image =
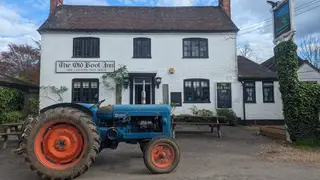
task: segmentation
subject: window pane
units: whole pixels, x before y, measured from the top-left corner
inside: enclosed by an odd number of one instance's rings
[[[73,82],[73,102],[82,103],[94,103],[98,101],[99,99],[99,84],[98,80],[89,80],[83,79],[85,80],[78,80]]]
[[[134,57],[140,57],[142,58],[151,57],[151,43],[150,39],[146,38],[135,38],[134,41]]]
[[[187,80],[189,81],[185,81],[184,86],[185,101],[193,102],[194,101],[195,103],[200,102],[208,102],[210,97],[209,84],[209,82],[208,81],[198,80]]]
[[[97,88],[98,87],[98,83],[96,82],[91,82],[91,88]]]
[[[99,42],[100,44],[99,39],[95,38],[75,38],[74,41],[74,56],[77,57],[95,57],[99,56],[100,49],[99,49],[100,47]]]

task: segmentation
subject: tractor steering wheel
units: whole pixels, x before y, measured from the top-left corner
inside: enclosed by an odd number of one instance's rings
[[[102,103],[106,101],[105,99],[103,100],[102,100],[95,104],[90,107],[89,109],[92,109],[94,107],[98,107],[99,108]]]

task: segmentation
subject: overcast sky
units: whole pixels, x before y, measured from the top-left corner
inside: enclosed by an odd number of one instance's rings
[[[235,23],[241,30],[237,38],[239,47],[245,44],[250,44],[253,49],[254,55],[253,60],[261,62],[267,59],[273,55],[273,44],[272,40],[273,36],[272,32],[270,7],[266,2],[266,0],[231,0],[232,18]],[[48,15],[50,0],[0,0],[0,50],[5,50],[9,42],[10,43],[33,43],[32,39],[39,40],[40,36],[36,30],[46,19]],[[297,34],[295,38],[298,44],[302,36],[315,33],[318,34],[320,31],[320,0],[295,0]],[[65,4],[101,5],[105,5],[156,6],[194,6],[217,5],[216,0],[65,0]]]

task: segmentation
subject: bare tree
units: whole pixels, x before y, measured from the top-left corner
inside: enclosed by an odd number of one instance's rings
[[[253,51],[250,45],[248,44],[246,44],[242,47],[238,46],[238,54],[245,57],[250,58],[252,57]]]
[[[30,45],[24,44],[23,45],[11,44],[8,45],[8,51],[4,51],[0,53],[0,72],[14,77],[17,77],[31,83],[37,84],[39,83],[40,67],[40,56],[41,58],[40,49],[40,41],[36,48]]]
[[[304,36],[302,39],[298,49],[299,53],[303,59],[307,60],[316,67],[319,68],[320,68],[320,38],[316,36],[312,35],[307,35],[309,36]]]

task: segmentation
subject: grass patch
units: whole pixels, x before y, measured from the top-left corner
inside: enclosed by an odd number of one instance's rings
[[[294,146],[296,147],[307,148],[311,148],[313,149],[318,148],[316,149],[320,148],[320,139],[305,139],[301,140],[298,140],[293,143]]]

